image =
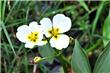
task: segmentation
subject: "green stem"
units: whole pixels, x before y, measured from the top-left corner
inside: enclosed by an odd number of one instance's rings
[[[87,54],[88,53],[92,51],[98,47],[102,42],[102,40],[101,39],[97,40],[97,41],[93,46],[86,50]]]
[[[63,67],[65,73],[69,72],[67,70],[67,65],[64,60],[62,55],[61,55],[59,56],[58,57],[58,58],[60,61]]]
[[[56,57],[60,60],[61,64],[63,67],[65,73],[68,73],[67,69],[68,67],[66,66],[71,66],[69,61],[67,60],[65,56],[63,56],[62,51],[56,50],[55,49],[55,54],[57,55],[53,56],[49,57],[51,56],[42,58],[39,62],[44,60],[49,59],[55,57]]]
[[[70,62],[66,59],[67,58],[63,56],[62,53],[56,53],[56,55],[55,56],[51,56],[42,58],[42,60],[41,61],[53,58],[54,57],[60,57],[58,56],[62,55],[62,59],[63,59],[65,63],[67,63],[68,66],[70,66]]]
[[[56,57],[60,60],[60,61],[63,67],[65,73],[68,73],[67,68],[68,63],[69,63],[61,53],[59,56]],[[58,53],[61,51],[58,50],[56,50],[57,55]]]

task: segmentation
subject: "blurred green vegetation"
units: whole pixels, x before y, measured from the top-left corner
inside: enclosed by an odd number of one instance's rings
[[[1,34],[0,37],[1,45],[0,43],[1,49],[1,73],[32,73],[33,69],[33,65],[32,60],[36,55],[40,55],[36,47],[32,49],[25,48],[23,43],[20,42],[16,37],[17,28],[21,25],[25,25],[24,24],[28,25],[31,21],[35,21],[39,22],[43,17],[53,17],[55,14],[62,13],[71,18],[72,22],[72,26],[71,30],[66,33],[66,34],[75,39],[78,39],[81,45],[86,51],[90,60],[91,66],[93,67],[97,57],[103,49],[104,47],[103,40],[106,39],[110,40],[102,35],[103,33],[103,29],[104,22],[106,18],[108,15],[110,8],[110,1],[79,1],[35,1],[10,1],[3,0],[5,1],[0,1],[0,30]],[[55,70],[53,69],[61,64],[60,63],[57,59],[52,63],[54,64],[49,64],[44,62],[40,64],[39,65],[36,73],[38,72],[42,73],[46,73],[49,71],[52,73],[54,72],[51,72]],[[71,56],[73,45],[74,45],[74,41],[72,41],[67,49],[63,50],[63,54],[67,57],[68,60],[71,60]],[[106,28],[106,27],[104,28],[105,30]]]

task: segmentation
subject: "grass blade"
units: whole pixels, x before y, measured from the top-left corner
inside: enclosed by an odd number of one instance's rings
[[[0,2],[0,21],[2,17],[2,2]]]
[[[102,10],[105,2],[103,1],[102,1],[98,8],[97,13],[96,11],[96,16],[92,24],[92,34],[93,34],[96,28],[97,23]]]
[[[2,16],[2,20],[4,20],[5,14],[6,2],[6,0],[3,1],[3,5]]]
[[[104,46],[106,46],[110,41],[110,33],[107,32],[110,32],[110,10],[109,13],[106,19],[105,20],[103,27],[103,37],[107,38],[105,39],[103,39]]]
[[[16,56],[16,54],[13,46],[10,38],[5,26],[3,22],[1,20],[0,23],[6,36],[11,48],[15,56]]]
[[[90,12],[88,7],[84,1],[85,0],[78,0],[79,2],[84,8],[88,13]]]
[[[9,17],[13,11],[13,10],[16,6],[18,2],[19,1],[15,1],[13,6],[6,18],[4,22],[5,23],[6,23]]]

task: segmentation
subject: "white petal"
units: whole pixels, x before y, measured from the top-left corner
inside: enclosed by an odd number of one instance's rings
[[[42,31],[39,30],[38,32],[39,36],[38,34],[38,39],[37,43],[43,39],[43,35]]]
[[[16,36],[21,42],[26,42],[27,41],[26,37],[28,33],[29,35],[30,31],[30,30],[28,26],[27,25],[23,25],[19,27],[18,27],[17,31]]]
[[[71,25],[71,20],[68,16],[67,18],[64,14],[58,14],[54,16],[53,19],[53,27],[59,28],[60,32],[59,30],[60,33],[67,32],[69,29],[70,31]]]
[[[50,37],[51,36],[48,31],[51,30],[52,30],[52,23],[50,19],[48,18],[43,18],[40,22],[41,26],[43,30],[43,33],[47,36],[45,37]]]
[[[23,26],[19,26],[17,29],[17,31],[21,31],[21,32],[25,30],[28,31],[29,31],[29,27],[26,25],[21,25]]]
[[[48,41],[41,41],[37,43],[38,46],[42,46],[48,43],[46,42]]]
[[[69,37],[66,35],[62,34],[58,36],[60,37],[57,39],[56,40],[53,36],[50,40],[50,43],[52,47],[56,47],[55,48],[60,50],[64,48],[67,48],[69,44]]]
[[[32,32],[34,32],[40,29],[40,25],[38,25],[38,23],[34,21],[29,24],[29,28],[30,28]]]
[[[33,43],[29,42],[28,41],[25,45],[26,48],[33,48],[35,45]]]

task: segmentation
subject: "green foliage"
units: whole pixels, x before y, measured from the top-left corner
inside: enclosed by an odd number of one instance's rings
[[[92,35],[96,29],[97,23],[100,15],[104,6],[105,1],[101,1],[99,6],[97,10],[95,18],[92,24]]]
[[[91,73],[90,67],[87,56],[83,49],[83,47],[82,49],[78,42],[79,41],[75,40],[75,45],[73,49],[72,59],[71,64],[72,68],[75,73]]]
[[[55,56],[55,52],[54,49],[49,45],[51,44],[47,44],[43,46],[41,46],[38,48],[39,52],[42,57],[47,58],[47,63],[48,61],[51,65],[52,64]]]
[[[109,73],[110,71],[110,43],[109,41],[108,45],[107,45],[102,53],[98,58],[95,65],[94,72],[92,73]]]
[[[4,31],[5,34],[9,43],[14,54],[16,57],[16,54],[13,46],[8,33],[5,26],[3,22],[0,22]]]
[[[106,39],[103,39],[104,45],[105,47],[110,41],[110,32],[109,34],[110,30],[110,10],[109,13],[106,19],[105,20],[103,27],[103,37]]]
[[[72,67],[74,72],[77,73],[91,73],[90,67],[87,56],[86,55],[84,51],[79,44],[77,40],[75,40],[75,45],[73,49],[72,59],[71,64]],[[110,61],[109,63],[110,59],[110,42],[109,42],[102,53],[101,54],[98,58],[97,60],[94,68],[93,73],[106,73],[110,72]]]
[[[50,73],[59,72],[63,73],[65,70],[65,73],[70,72],[73,70],[75,73],[90,73],[92,72],[90,71],[94,69],[94,73],[108,73],[110,69],[110,42],[109,44],[110,38],[110,11],[109,13],[110,5],[110,1],[100,1],[96,2],[92,1],[86,1],[82,0],[74,1],[67,1],[69,2],[63,1],[21,1],[15,0],[17,1],[3,0],[5,1],[0,1],[0,38],[1,44],[0,42],[1,54],[1,73],[32,73],[33,69],[33,63],[31,63],[36,54],[42,56],[46,62],[39,62],[39,64],[37,64],[37,72],[43,73],[50,72]],[[73,49],[73,42],[70,42],[70,45],[66,48],[62,50],[57,52],[48,44],[44,46],[40,47],[39,46],[32,49],[25,48],[23,43],[20,42],[16,37],[17,28],[22,25],[28,25],[31,21],[35,21],[39,22],[42,18],[47,17],[52,18],[55,14],[59,14],[57,13],[62,13],[71,18],[72,24],[71,30],[64,34],[66,34],[69,36],[79,40],[75,40],[75,46]],[[96,65],[94,61],[96,58],[100,53],[101,51],[102,53],[97,60]],[[96,66],[93,68],[91,65],[91,69],[89,63],[91,63]],[[89,56],[90,62],[88,62],[88,58]],[[82,44],[79,45],[78,41]],[[101,50],[105,47],[104,51]],[[70,59],[71,61],[71,68],[70,65]],[[91,61],[91,57],[93,58]],[[60,69],[58,69],[59,67],[60,65]],[[105,43],[104,44],[104,45],[101,44]],[[87,54],[85,52],[86,50]],[[80,47],[82,46],[83,48]]]
[[[85,8],[85,10],[89,12],[89,9],[84,0],[79,0],[80,4]]]

